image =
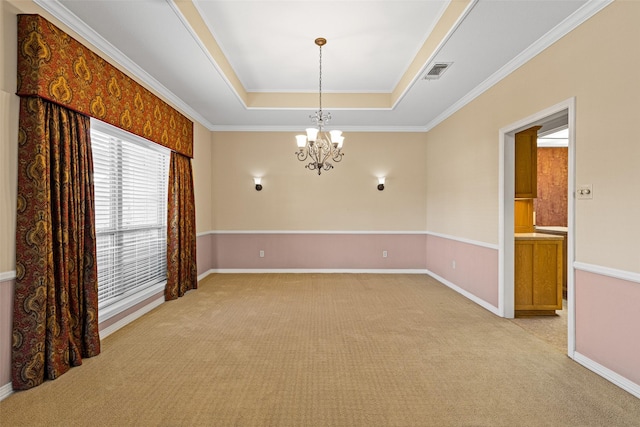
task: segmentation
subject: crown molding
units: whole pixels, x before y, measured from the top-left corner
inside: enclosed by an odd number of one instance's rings
[[[48,12],[113,60],[120,66],[124,68],[128,73],[141,81],[189,116],[210,129],[214,125],[206,119],[181,99],[123,53],[86,24],[57,0],[33,0],[36,4]],[[168,2],[172,7],[175,12],[172,2]],[[183,21],[182,17],[178,13],[178,17]]]
[[[166,1],[183,24],[195,42],[199,47],[231,91],[243,108],[247,109],[247,104],[237,89],[215,59],[208,48],[203,42],[194,28],[174,0],[166,0]],[[191,4],[202,18],[204,14],[197,1],[192,1]],[[207,121],[202,122],[211,132],[215,125]],[[204,23],[213,38],[215,32],[203,18]],[[235,70],[234,74],[245,92],[244,85],[239,76],[235,75]],[[218,46],[226,59],[228,56],[221,46]]]
[[[217,132],[304,132],[304,125],[278,126],[260,126],[238,125],[214,125],[209,130]],[[422,133],[426,132],[426,128],[422,126],[340,126],[339,128],[344,132],[372,132],[383,133],[387,132],[392,133]]]
[[[57,0],[33,0],[36,4],[48,12],[113,60],[127,71],[195,120],[211,131],[227,132],[298,132],[301,126],[254,126],[232,125],[216,125],[210,122],[129,58],[98,34],[64,6]],[[613,0],[589,0],[588,2],[524,51],[430,122],[423,126],[400,126],[374,127],[362,126],[342,127],[343,131],[360,132],[427,132],[445,120],[540,53],[551,45],[613,2]],[[172,0],[167,0],[176,15],[198,43],[219,73],[219,67],[197,37],[191,27]],[[232,90],[245,109],[252,109],[247,107],[235,90]],[[231,88],[232,84],[221,74]],[[472,2],[467,12],[476,2]],[[397,100],[392,109],[399,104]]]
[[[479,96],[550,46],[603,9],[615,0],[589,0],[588,2],[530,46],[496,72],[443,112],[425,126],[425,132],[429,131]]]

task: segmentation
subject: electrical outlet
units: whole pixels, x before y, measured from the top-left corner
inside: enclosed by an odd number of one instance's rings
[[[456,269],[456,262],[454,259],[452,262],[452,269]]]
[[[382,252],[382,256],[383,258],[387,258],[388,254],[386,250]]]
[[[264,258],[265,253],[264,250],[260,250],[259,252],[259,256],[260,258]]]

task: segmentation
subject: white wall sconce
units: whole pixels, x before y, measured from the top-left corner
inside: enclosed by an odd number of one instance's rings
[[[378,182],[377,189],[380,191],[384,190],[385,186],[385,180],[386,180],[384,176],[380,177],[378,177]]]
[[[261,191],[263,187],[261,183],[261,177],[254,177],[254,182],[256,191]]]

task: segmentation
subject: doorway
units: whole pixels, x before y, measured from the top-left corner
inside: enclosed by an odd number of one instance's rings
[[[516,133],[533,126],[546,124],[551,127],[554,121],[565,121],[568,128],[567,231],[566,243],[567,247],[567,296],[566,300],[567,332],[567,355],[572,358],[575,350],[575,309],[574,286],[574,272],[572,267],[574,259],[574,215],[575,201],[574,197],[575,181],[575,98],[569,99],[500,129],[499,134],[500,148],[499,187],[499,312],[501,316],[514,319],[514,202],[515,180],[515,146],[514,142]]]

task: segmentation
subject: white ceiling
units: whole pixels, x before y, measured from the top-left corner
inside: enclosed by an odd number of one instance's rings
[[[313,93],[317,102],[318,78],[318,48],[314,43],[315,38],[324,37],[329,41],[323,49],[323,93],[389,94],[399,88],[401,95],[386,107],[366,105],[333,107],[323,99],[325,111],[332,111],[332,125],[345,130],[427,130],[482,92],[603,7],[600,0],[474,0],[448,29],[447,37],[423,60],[404,87],[401,82],[450,3],[444,0],[261,1],[167,0],[35,0],[38,4],[108,55],[135,76],[143,80],[192,118],[212,130],[297,130],[309,124],[308,115],[317,109],[317,104],[307,107],[280,105],[253,107],[244,101],[242,92],[265,93]],[[440,80],[426,81],[420,78],[434,62],[454,62]],[[215,52],[216,42],[231,68],[227,69]],[[199,18],[205,23],[206,37],[198,26]],[[196,16],[183,13],[185,6],[196,11]],[[241,88],[232,84],[240,81]]]

